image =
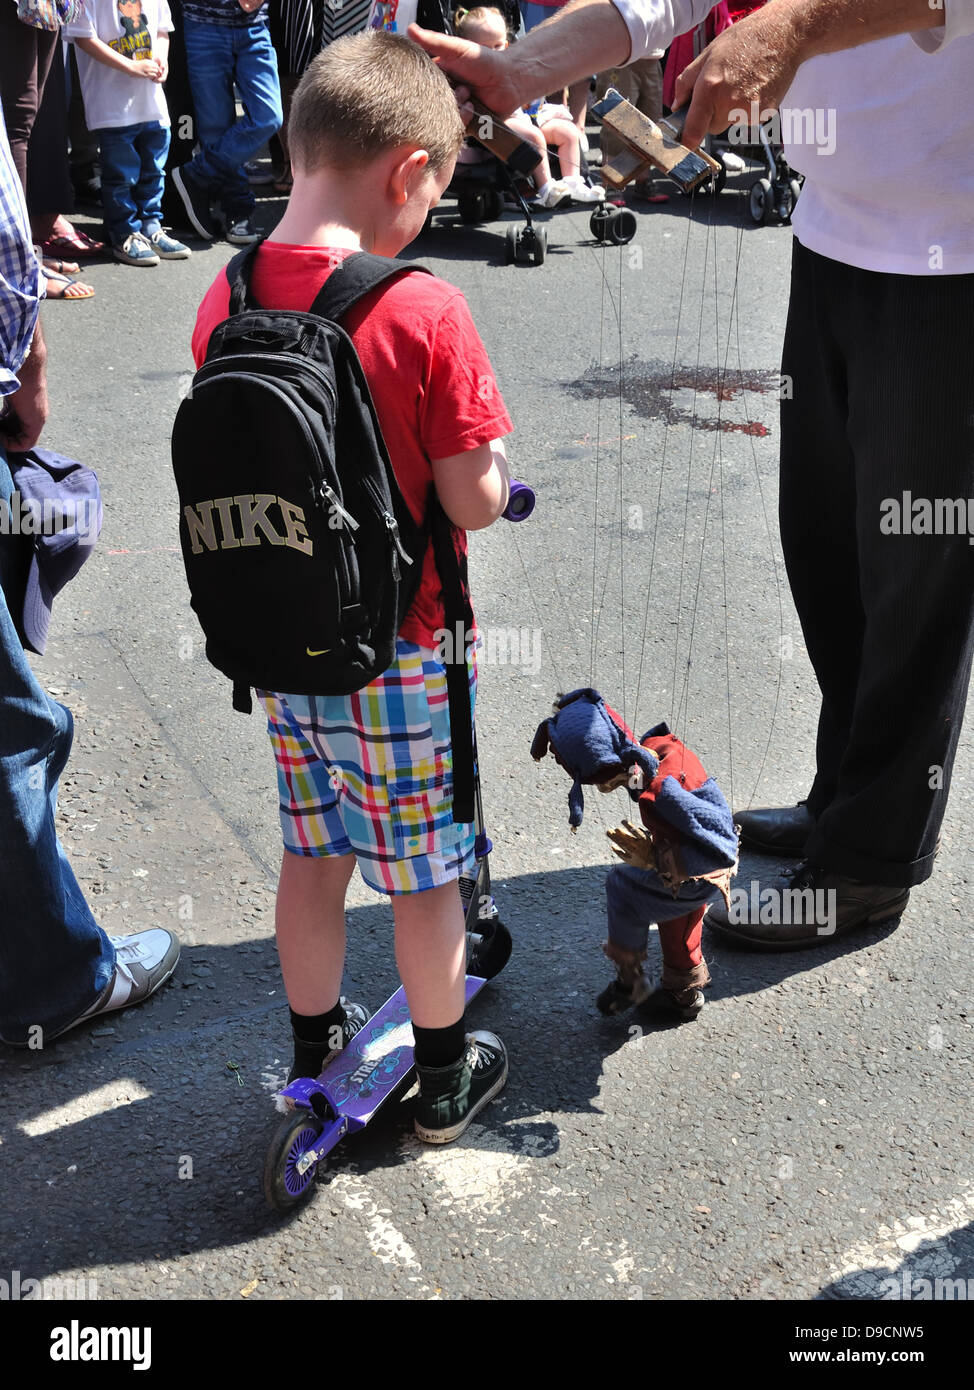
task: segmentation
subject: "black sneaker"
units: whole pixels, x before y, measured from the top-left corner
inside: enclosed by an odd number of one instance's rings
[[[190,225],[203,239],[213,240],[215,230],[210,207],[210,198],[208,190],[194,180],[189,171],[189,166],[181,166],[171,170],[172,183],[180,198]]]
[[[458,1061],[448,1066],[436,1068],[417,1066],[420,1088],[414,1131],[423,1142],[442,1144],[452,1142],[462,1134],[479,1111],[501,1091],[507,1080],[508,1062],[505,1046],[495,1034],[484,1029],[467,1034],[465,1052]]]
[[[301,1065],[299,1054],[305,1058],[312,1052],[317,1054],[319,1050],[316,1045],[304,1043],[295,1038],[295,1046],[296,1056],[287,1079],[287,1085],[302,1077],[317,1077],[328,1063],[343,1050],[368,1020],[370,1015],[365,1006],[342,998],[340,1001],[346,1012],[346,1018],[342,1028],[342,1046],[328,1050],[326,1046],[321,1048],[321,1060],[319,1065]]]
[[[256,227],[252,216],[246,215],[231,221],[227,228],[226,235],[226,240],[232,244],[240,246],[250,245],[259,240],[261,235]]]

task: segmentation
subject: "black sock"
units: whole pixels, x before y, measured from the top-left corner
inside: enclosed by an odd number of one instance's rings
[[[462,1015],[459,1021],[452,1025],[443,1028],[433,1029],[423,1028],[413,1025],[415,1043],[414,1056],[417,1065],[428,1067],[445,1067],[457,1062],[463,1054],[466,1045],[465,1030],[465,1016]]]
[[[320,1073],[326,1056],[335,1049],[335,1044],[342,1040],[342,1029],[347,1017],[344,1007],[340,1002],[328,1012],[315,1016],[303,1016],[291,1010],[290,1014],[294,1041],[294,1064],[291,1076],[316,1076]]]

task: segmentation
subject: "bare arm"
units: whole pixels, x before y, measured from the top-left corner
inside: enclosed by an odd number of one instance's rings
[[[945,10],[928,0],[768,0],[767,5],[719,36],[681,78],[677,88],[677,107],[694,97],[684,132],[684,143],[695,148],[708,131],[727,128],[733,111],[757,101],[762,108],[772,108],[782,99],[800,63],[818,54],[850,47],[898,33],[942,26]],[[633,49],[629,26],[612,0],[574,0],[514,46],[500,52],[480,49],[477,45],[410,26],[409,33],[455,77],[502,116],[527,101],[598,70],[622,65],[641,54]],[[693,0],[624,0],[624,6],[639,20],[644,42],[660,48],[704,18],[711,5]]]
[[[466,530],[484,529],[497,520],[507,506],[509,495],[509,479],[505,449],[502,441],[498,439],[461,454],[432,461],[433,477],[438,497],[447,515],[454,524]]]
[[[408,31],[452,76],[474,89],[483,102],[503,117],[518,107],[592,72],[627,63],[632,45],[625,21],[610,0],[573,0],[511,48],[501,51],[483,49],[473,42],[435,33],[411,25]]]
[[[97,61],[137,79],[160,80],[161,66],[155,57],[145,61],[137,62],[117,52],[97,38],[78,38],[73,41],[79,49]]]
[[[723,33],[678,77],[674,106],[681,107],[693,96],[682,140],[691,149],[699,145],[707,132],[725,130],[735,109],[749,110],[753,101],[763,110],[775,109],[785,95],[799,66],[811,57],[852,47],[895,34],[942,26],[945,10],[924,0],[833,0],[769,0],[765,6]]]

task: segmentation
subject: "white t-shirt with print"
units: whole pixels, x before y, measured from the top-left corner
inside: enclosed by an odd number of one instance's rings
[[[76,54],[88,129],[118,128],[156,121],[165,126],[170,124],[168,110],[161,84],[146,78],[131,76],[93,58],[76,47]],[[135,63],[153,56],[152,40],[159,32],[171,32],[174,27],[167,0],[86,0],[84,13],[65,26],[63,31],[66,39],[97,38]]]

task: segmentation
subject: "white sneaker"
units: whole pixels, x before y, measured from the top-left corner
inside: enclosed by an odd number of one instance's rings
[[[742,157],[732,151],[723,150],[719,152],[718,156],[725,169],[729,172],[741,172],[747,167],[746,162]]]
[[[587,184],[580,176],[576,176],[563,181],[573,201],[581,203],[591,203],[604,201],[605,191],[604,187]]]
[[[536,194],[537,200],[545,209],[550,210],[561,206],[570,201],[572,196],[566,182],[562,180],[552,180],[541,187]]]
[[[113,977],[97,1001],[77,1019],[53,1036],[57,1036],[98,1015],[143,1002],[172,976],[180,954],[180,944],[177,937],[166,929],[156,928],[134,933],[127,936],[109,936],[116,951],[116,969]]]

